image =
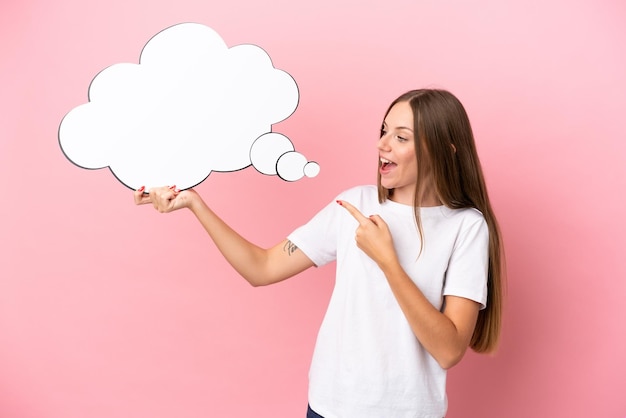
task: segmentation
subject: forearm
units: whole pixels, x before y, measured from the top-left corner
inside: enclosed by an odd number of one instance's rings
[[[468,332],[463,332],[457,328],[453,320],[433,306],[402,268],[398,262],[394,260],[386,265],[381,267],[396,298],[416,337],[428,352],[435,358],[442,368],[447,369],[458,363],[463,356],[469,343]]]
[[[189,208],[200,222],[213,241],[220,252],[234,269],[253,286],[263,285],[273,282],[267,267],[268,251],[248,241],[231,228],[220,218],[200,199],[195,199]]]
[[[136,205],[152,204],[156,210],[162,213],[166,213],[185,208],[191,210],[200,222],[227,261],[234,267],[236,271],[252,285],[257,286],[271,284],[288,278],[314,265],[312,261],[290,241],[284,240],[272,248],[266,249],[256,246],[245,239],[226,224],[209,208],[198,194],[193,189],[180,191],[173,187],[152,188],[149,192],[145,194],[143,186],[134,192],[134,200]]]

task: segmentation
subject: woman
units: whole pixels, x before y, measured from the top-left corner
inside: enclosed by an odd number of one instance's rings
[[[320,266],[336,260],[336,283],[326,315],[320,329],[310,370],[308,417],[344,418],[443,417],[447,411],[446,370],[460,362],[468,346],[478,352],[490,352],[496,348],[500,330],[503,271],[503,258],[499,230],[488,197],[468,117],[461,103],[447,91],[427,89],[407,92],[392,103],[385,114],[378,143],[379,160],[378,185],[356,187],[341,194],[310,221],[272,248],[263,249],[245,240],[221,220],[193,190],[179,191],[174,187],[155,189],[146,194],[142,188],[135,193],[136,204],[151,204],[161,213],[188,207],[193,212],[230,264],[254,286],[272,284],[288,278],[312,266]]]

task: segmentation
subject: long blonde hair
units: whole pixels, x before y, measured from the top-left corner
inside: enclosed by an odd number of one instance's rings
[[[394,105],[400,102],[406,102],[411,106],[414,118],[415,150],[418,163],[418,179],[415,192],[414,212],[420,236],[424,238],[419,209],[421,205],[422,185],[419,180],[428,176],[432,178],[439,198],[445,206],[455,209],[466,208],[475,208],[483,214],[489,230],[489,255],[487,307],[479,312],[477,323],[469,346],[476,352],[493,352],[497,347],[501,330],[505,276],[505,257],[499,227],[490,203],[468,116],[460,101],[448,91],[435,89],[410,90],[393,101],[386,112],[385,118]],[[382,187],[379,172],[378,177],[378,196],[381,203],[392,196],[393,190]]]

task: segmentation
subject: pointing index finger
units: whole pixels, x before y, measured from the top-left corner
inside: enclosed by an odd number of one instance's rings
[[[370,221],[370,219],[362,214],[358,209],[351,204],[345,201],[339,200],[337,200],[337,203],[343,207],[360,223]]]

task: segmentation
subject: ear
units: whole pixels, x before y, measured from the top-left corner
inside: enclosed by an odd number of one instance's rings
[[[455,145],[452,143],[450,143],[450,145],[454,153],[456,154],[457,150]]]

